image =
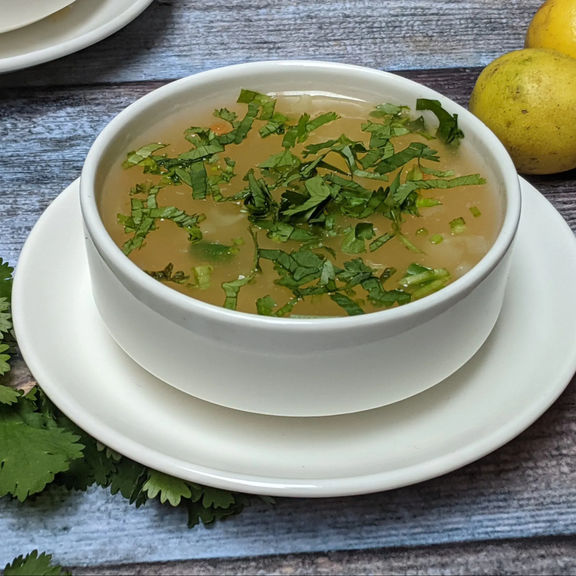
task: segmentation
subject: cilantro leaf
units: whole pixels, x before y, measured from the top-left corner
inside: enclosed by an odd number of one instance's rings
[[[311,231],[302,227],[285,222],[275,222],[264,220],[256,222],[258,227],[267,231],[267,237],[278,242],[286,242],[290,240],[305,243],[310,241],[317,240],[317,236]]]
[[[219,489],[197,485],[198,484],[188,483],[192,491],[192,496],[189,500],[185,500],[183,503],[188,512],[188,527],[191,528],[201,523],[207,526],[237,514],[241,512],[251,499],[248,496]]]
[[[71,573],[65,571],[59,566],[52,564],[52,555],[44,553],[39,554],[38,550],[34,550],[25,556],[20,555],[11,562],[5,566],[3,574],[6,576],[66,576]]]
[[[321,277],[325,259],[321,256],[304,247],[299,250],[288,253],[281,250],[259,249],[258,253],[260,258],[271,260],[274,264],[274,268],[279,274],[279,278],[276,282],[281,285],[287,286],[291,288],[296,288]]]
[[[173,506],[178,506],[183,498],[189,498],[193,495],[186,482],[182,480],[154,470],[150,470],[147,479],[142,488],[143,492],[147,494],[148,498],[153,499],[158,496],[161,503],[169,502]]]
[[[12,278],[14,269],[6,262],[0,257],[0,299],[6,299],[6,301],[10,301],[13,281]]]
[[[448,144],[458,144],[460,140],[464,137],[464,133],[458,127],[458,114],[451,114],[444,109],[439,101],[428,99],[418,99],[416,103],[416,110],[429,110],[436,116],[439,122],[439,126],[436,133],[436,137]]]
[[[342,251],[347,254],[359,254],[366,251],[365,241],[372,239],[375,235],[373,225],[367,222],[361,222],[352,227],[350,227],[347,233],[345,233],[342,244]]]
[[[128,459],[123,458],[115,464],[115,470],[111,477],[109,486],[111,494],[119,493],[131,503],[139,507],[145,503],[147,499],[147,494],[143,491],[143,487],[147,479],[147,469],[141,465]]]
[[[273,117],[276,101],[273,97],[256,91],[245,89],[241,89],[237,102],[237,103],[252,104],[256,104],[261,110],[260,115],[260,119],[264,120],[268,120]]]
[[[400,168],[411,160],[418,159],[425,159],[434,161],[438,161],[437,152],[433,150],[426,145],[420,142],[412,142],[404,149],[388,157],[381,160],[375,165],[374,170],[379,174],[385,174],[391,172]]]
[[[11,405],[17,403],[22,393],[18,390],[5,385],[0,384],[0,405]],[[2,374],[2,364],[4,363],[9,368],[5,361],[3,363],[3,357],[7,357],[9,356],[0,354],[0,374]],[[5,345],[0,345],[0,352],[8,347]]]
[[[285,148],[290,148],[296,145],[296,143],[301,143],[305,141],[312,132],[325,124],[329,123],[339,118],[337,114],[333,112],[328,112],[311,119],[309,114],[307,113],[302,114],[295,125],[287,126],[285,128],[285,132],[282,144]]]
[[[412,298],[410,294],[400,290],[392,290],[388,291],[383,288],[381,280],[374,277],[372,277],[362,282],[362,286],[368,293],[368,300],[377,307],[390,307],[396,304],[401,305],[410,302]]]
[[[346,311],[347,314],[351,316],[356,315],[360,315],[364,314],[364,310],[354,301],[351,298],[344,294],[339,292],[334,293],[330,294],[330,298],[337,304]]]
[[[255,177],[254,170],[250,169],[244,179],[248,182],[248,187],[245,191],[244,204],[252,217],[256,220],[266,218],[273,210],[276,204],[270,192],[266,183],[263,179]]]
[[[253,275],[236,278],[235,280],[224,282],[221,285],[225,295],[225,299],[223,307],[232,310],[236,310],[240,289],[249,283],[253,280]]]
[[[9,362],[11,358],[11,354],[6,354],[5,352],[9,351],[10,347],[8,344],[0,344],[0,376],[3,376],[9,372],[11,368]]]
[[[28,495],[42,491],[46,485],[54,480],[55,475],[68,469],[71,460],[82,457],[82,445],[78,443],[78,436],[65,430],[56,427],[42,428],[33,426],[27,423],[16,413],[4,409],[1,414],[0,423],[0,445],[2,449],[0,456],[0,497],[10,494],[23,502]]]
[[[6,298],[0,298],[0,338],[3,334],[7,334],[12,328],[11,316],[10,303]]]
[[[369,245],[369,251],[374,252],[394,237],[394,234],[390,233],[386,233],[379,236],[372,241]]]
[[[205,486],[203,489],[202,504],[208,508],[210,507],[218,509],[227,509],[235,503],[235,498],[233,494],[227,491],[211,487]]]
[[[158,143],[152,143],[141,147],[134,151],[128,153],[123,164],[123,168],[129,168],[135,166],[149,164],[149,160],[153,153],[168,146],[166,144]]]
[[[105,488],[111,485],[112,477],[117,471],[117,463],[123,458],[103,446],[66,418],[60,413],[57,418],[59,426],[73,432],[80,437],[80,442],[84,445],[83,458],[71,461],[69,469],[56,477],[55,482],[70,489],[85,490],[90,486],[95,484]]]
[[[337,274],[339,280],[345,282],[347,290],[359,284],[372,277],[375,271],[370,266],[366,265],[361,258],[355,258],[355,259],[344,262],[344,269],[339,270]]]
[[[256,303],[257,311],[259,315],[272,316],[277,305],[274,299],[269,295],[265,296],[257,299]]]
[[[281,217],[288,217],[305,213],[308,220],[317,210],[321,209],[323,205],[331,196],[334,189],[319,176],[315,176],[305,182],[305,187],[308,195],[301,204],[294,205],[290,208],[282,208]]]
[[[227,245],[216,242],[210,242],[200,241],[190,245],[190,253],[196,258],[202,261],[215,262],[226,262],[231,260],[238,251],[238,246]]]

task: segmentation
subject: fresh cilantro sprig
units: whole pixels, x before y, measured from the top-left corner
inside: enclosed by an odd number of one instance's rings
[[[209,524],[238,513],[251,501],[249,496],[208,487],[178,479],[148,468],[116,453],[102,445],[79,428],[55,408],[39,388],[35,387],[25,395],[18,391],[5,402],[0,405],[0,497],[12,496],[23,502],[30,496],[43,491],[51,484],[64,486],[70,489],[85,490],[93,484],[109,489],[112,494],[119,493],[136,506],[140,506],[155,498],[164,503],[185,508],[188,514],[188,525],[192,527],[199,523]],[[13,390],[4,385],[0,385],[0,390]]]
[[[26,393],[12,387],[8,377],[13,354],[3,354],[6,368],[0,378],[0,497],[15,498],[22,502],[54,485],[59,485],[76,490],[84,490],[94,485],[109,489],[112,494],[119,493],[138,507],[155,499],[162,504],[184,508],[188,515],[188,527],[201,523],[208,525],[238,513],[253,500],[247,495],[209,487],[179,479],[149,468],[120,455],[98,442],[70,420],[54,406],[38,385]],[[0,258],[0,302],[3,306],[0,324],[0,342],[12,339],[8,350],[13,351],[15,343],[12,331],[11,312],[12,268]],[[33,554],[14,560],[4,574],[44,574],[38,570],[48,570],[50,556]],[[178,275],[168,268],[164,273],[172,278]],[[46,574],[61,574],[55,570]]]

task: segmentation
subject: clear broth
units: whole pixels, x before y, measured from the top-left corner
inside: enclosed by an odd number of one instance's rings
[[[378,272],[392,267],[398,271],[384,283],[386,290],[397,289],[405,270],[414,263],[433,269],[448,269],[452,281],[466,273],[485,255],[497,236],[502,220],[502,206],[489,170],[482,160],[467,148],[465,139],[457,149],[435,140],[431,141],[415,134],[393,138],[397,150],[411,142],[420,141],[438,151],[440,161],[426,164],[437,170],[452,170],[455,176],[479,173],[487,179],[485,184],[421,191],[421,197],[437,199],[441,204],[421,209],[419,216],[403,215],[402,233],[412,245],[412,250],[397,235],[375,251],[356,255],[343,254],[340,248],[341,238],[325,238],[325,244],[336,252],[334,264],[341,267],[343,262],[358,257]],[[225,299],[222,283],[245,277],[253,268],[254,244],[249,228],[250,223],[243,202],[216,202],[211,199],[193,199],[190,187],[182,185],[164,187],[158,195],[159,204],[179,207],[188,213],[202,213],[207,216],[200,225],[204,241],[235,246],[236,255],[221,264],[204,261],[190,247],[186,232],[169,221],[163,221],[148,235],[143,247],[128,254],[138,266],[147,271],[161,271],[171,262],[173,270],[188,273],[195,266],[212,266],[209,287],[166,282],[172,288],[211,304],[223,307]],[[350,139],[368,141],[368,135],[360,128],[375,104],[326,95],[278,94],[276,109],[291,117],[307,112],[312,116],[331,111],[340,114],[340,119],[316,130],[301,147],[346,134]],[[129,237],[118,219],[117,214],[130,214],[130,189],[141,182],[158,182],[160,177],[143,173],[139,167],[124,170],[121,157],[106,178],[100,200],[100,210],[104,224],[114,241],[121,247]],[[188,126],[210,126],[216,131],[224,128],[224,122],[212,117],[212,107],[203,113],[182,112],[152,128],[132,143],[131,150],[152,142],[171,143],[161,152],[173,157],[190,149],[190,144],[182,135]],[[241,144],[228,146],[223,155],[234,159],[237,176],[221,190],[229,196],[246,186],[241,176],[281,149],[282,136],[260,137],[254,128]],[[272,261],[260,259],[261,270],[255,281],[246,285],[239,291],[236,310],[255,314],[257,299],[269,295],[280,307],[292,298],[292,291],[276,282]],[[347,312],[325,294],[302,298],[291,309],[290,316],[343,316]],[[281,243],[267,238],[264,231],[258,231],[258,247],[289,251],[300,246],[294,242]],[[382,215],[373,214],[367,220],[373,224],[376,237],[391,231],[391,221]],[[352,295],[366,313],[381,310],[353,290]],[[458,218],[465,218],[465,231],[455,234],[449,223]],[[243,108],[235,104],[225,106],[243,116]],[[369,182],[370,186],[388,185],[380,182]],[[388,184],[395,177],[391,173]]]

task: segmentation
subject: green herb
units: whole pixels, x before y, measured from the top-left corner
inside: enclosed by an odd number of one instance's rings
[[[172,263],[169,263],[165,268],[159,271],[147,271],[148,274],[154,278],[159,281],[168,282],[173,282],[178,284],[182,284],[191,278],[182,271],[178,271],[174,272],[174,267]]]
[[[439,122],[439,126],[437,130],[436,135],[440,140],[448,144],[458,143],[464,136],[463,132],[458,128],[457,114],[452,115],[444,109],[439,101],[428,99],[418,99],[416,103],[416,110],[428,110],[434,113]]]
[[[50,426],[51,419],[38,411],[37,391],[33,391],[27,394],[27,400],[0,407],[0,437],[3,449],[0,458],[0,497],[10,494],[22,502],[30,495],[41,491],[54,480],[56,474],[67,471],[71,461],[81,457],[83,453],[79,437],[68,430]]]
[[[433,269],[414,263],[407,268],[405,276],[400,281],[401,286],[409,292],[413,301],[437,291],[447,285],[450,280],[450,275],[448,271],[442,268],[438,269]]]
[[[138,165],[145,168],[155,167],[155,164],[153,160],[149,160],[155,152],[168,146],[161,143],[153,143],[143,146],[135,151],[129,152],[123,164],[123,167],[128,168]]]
[[[240,277],[235,280],[222,283],[222,287],[224,291],[225,295],[224,307],[229,309],[236,310],[237,306],[238,297],[240,289],[252,281],[254,276],[250,275],[248,276]]]
[[[394,234],[390,233],[386,233],[379,236],[372,241],[369,245],[369,252],[373,252],[377,250],[394,237]]]
[[[190,245],[190,252],[197,260],[212,262],[225,262],[231,260],[238,251],[238,245],[226,245],[214,242],[199,241]]]
[[[10,363],[11,353],[15,345],[15,340],[12,328],[11,303],[12,279],[13,269],[0,258],[0,378],[5,375],[10,371]],[[10,404],[16,402],[13,391],[0,390],[0,404]]]
[[[131,212],[129,216],[118,215],[118,219],[127,234],[131,234],[131,238],[125,242],[122,248],[125,254],[129,254],[134,250],[142,247],[147,236],[150,232],[157,229],[159,221],[164,220],[172,221],[176,225],[186,231],[191,242],[199,241],[203,236],[198,224],[206,218],[201,214],[188,215],[184,211],[172,206],[160,207],[157,202],[157,197],[162,187],[150,185],[138,185],[131,190]]]
[[[193,280],[192,285],[199,288],[201,290],[205,290],[209,288],[211,284],[211,276],[214,268],[210,265],[200,265],[192,268],[191,271],[193,276]]]
[[[353,300],[345,294],[338,292],[330,294],[330,298],[346,311],[347,314],[351,316],[364,314],[364,310]]]
[[[39,554],[37,550],[34,550],[25,556],[21,555],[16,558],[10,563],[6,565],[3,572],[4,576],[68,576],[71,574],[64,570],[59,566],[52,563],[52,556],[43,552]]]
[[[477,206],[471,206],[469,209],[470,212],[474,218],[480,217],[482,213],[481,212]]]
[[[401,229],[406,215],[419,216],[421,210],[441,204],[438,199],[421,194],[425,191],[483,184],[485,180],[477,174],[455,176],[451,170],[440,170],[431,166],[439,161],[438,152],[429,143],[413,140],[396,149],[394,138],[411,134],[457,146],[463,135],[456,114],[449,114],[437,100],[419,99],[415,109],[432,112],[439,122],[434,136],[427,130],[423,116],[412,117],[409,107],[385,103],[376,106],[362,127],[369,141],[351,139],[345,135],[313,143],[308,142],[310,134],[339,118],[333,111],[312,117],[306,112],[293,119],[276,111],[276,98],[250,90],[241,90],[237,101],[246,107],[243,117],[224,108],[215,111],[214,116],[227,123],[230,130],[220,134],[206,127],[190,127],[184,132],[191,149],[174,157],[165,154],[166,145],[154,143],[129,153],[123,165],[128,168],[139,167],[146,173],[160,176],[159,183],[138,185],[132,192],[131,213],[118,217],[129,237],[123,248],[127,254],[143,246],[148,235],[158,228],[160,220],[168,220],[187,231],[194,260],[216,264],[227,261],[237,253],[236,247],[204,240],[199,225],[204,218],[203,214],[189,214],[170,206],[161,207],[157,199],[164,187],[183,184],[189,186],[194,199],[235,202],[244,207],[255,245],[254,266],[242,275],[222,283],[225,308],[236,309],[241,288],[258,280],[259,260],[270,260],[277,277],[275,282],[293,292],[287,302],[278,305],[268,295],[257,299],[256,310],[261,315],[287,315],[301,299],[326,294],[349,314],[361,314],[363,298],[378,308],[395,305],[413,297],[414,293],[398,295],[404,288],[384,291],[381,280],[371,273],[368,287],[359,285],[367,294],[358,296],[349,292],[350,286],[343,288],[341,270],[330,256],[329,238],[340,236],[342,253],[354,256],[378,250],[393,239],[415,254],[424,253]],[[242,175],[243,187],[231,196],[225,196],[223,186],[235,178],[234,163],[225,155],[228,146],[242,142],[254,128],[261,138],[279,135],[282,148]],[[290,249],[258,248],[255,235],[258,230],[279,244],[290,243]],[[188,282],[185,274],[165,269],[154,274],[158,279],[168,282]],[[390,230],[379,234],[370,220],[373,216],[390,220]],[[188,285],[207,286],[210,281],[198,281],[198,267]],[[451,234],[458,234],[464,230],[462,222],[450,222]],[[442,241],[442,234],[434,234],[428,239],[433,245]]]
[[[456,235],[464,233],[466,231],[467,227],[466,223],[463,217],[459,217],[450,221],[449,225],[450,225],[451,234]]]
[[[0,497],[13,497],[22,502],[54,485],[58,485],[77,490],[85,490],[94,485],[109,489],[113,494],[119,493],[136,507],[156,498],[163,504],[180,507],[187,511],[189,528],[201,523],[208,525],[238,513],[254,499],[250,496],[209,487],[172,477],[146,467],[116,453],[98,442],[73,423],[53,405],[37,385],[26,394],[13,388],[7,370],[0,379]],[[3,322],[0,326],[0,341],[10,341],[10,352],[15,346],[11,330],[10,301],[13,269],[0,259],[0,298],[5,305]],[[5,574],[62,574],[56,567],[51,567],[49,555],[33,553],[17,558],[5,570]],[[7,354],[8,369],[13,354]],[[170,269],[166,274],[174,276]],[[261,498],[270,503],[271,499]]]
[[[274,312],[277,307],[275,300],[271,296],[267,295],[267,296],[257,299],[256,304],[258,314],[268,316],[274,315]]]

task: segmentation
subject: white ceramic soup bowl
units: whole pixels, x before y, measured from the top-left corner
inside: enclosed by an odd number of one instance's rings
[[[403,400],[441,382],[469,360],[489,336],[501,310],[508,273],[511,247],[518,225],[521,201],[518,175],[507,153],[494,134],[469,112],[431,89],[390,73],[343,64],[309,61],[274,61],[243,64],[204,72],[170,83],[135,102],[113,119],[97,138],[87,156],[81,177],[81,201],[94,300],[107,328],[128,356],[162,381],[203,400],[239,410],[282,416],[326,416],[367,410]],[[390,102],[414,106],[417,98],[438,99],[450,113],[456,113],[466,140],[490,166],[505,210],[500,231],[490,250],[475,267],[442,290],[403,306],[365,315],[335,318],[277,318],[232,311],[198,301],[161,284],[132,263],[111,239],[102,222],[97,205],[105,177],[118,158],[124,158],[132,140],[151,126],[182,108],[210,102],[228,93],[232,102],[242,87],[260,91],[325,91],[372,102]]]

